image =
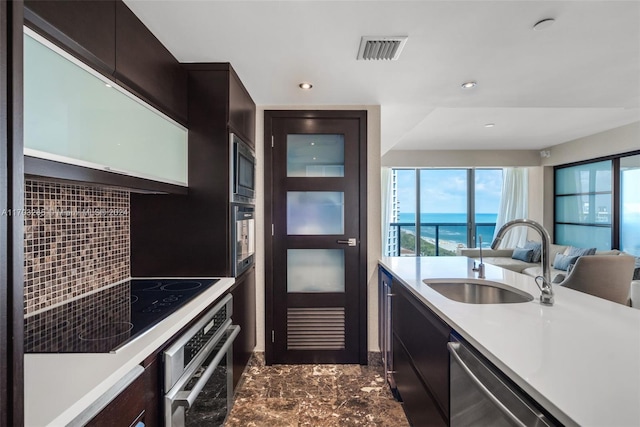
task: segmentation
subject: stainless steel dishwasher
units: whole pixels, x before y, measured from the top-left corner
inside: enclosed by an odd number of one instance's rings
[[[561,424],[537,408],[536,403],[528,396],[513,385],[500,373],[465,343],[452,335],[448,347],[450,354],[450,427],[490,426],[494,427],[509,426],[529,427],[534,426],[556,426]]]

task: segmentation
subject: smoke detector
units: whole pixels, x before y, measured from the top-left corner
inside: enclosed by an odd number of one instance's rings
[[[409,36],[362,36],[357,58],[357,60],[397,60]]]

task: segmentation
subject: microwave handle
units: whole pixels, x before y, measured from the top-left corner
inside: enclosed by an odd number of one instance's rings
[[[175,397],[171,400],[178,405],[186,408],[187,409],[191,407],[202,390],[229,349],[240,331],[240,326],[236,325],[229,326],[231,333],[229,337],[218,352],[210,364],[202,375],[202,376],[191,390],[177,393]]]

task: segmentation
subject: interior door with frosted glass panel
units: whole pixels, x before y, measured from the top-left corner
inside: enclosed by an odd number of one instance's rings
[[[361,340],[361,296],[364,291],[360,271],[361,232],[360,191],[360,120],[327,118],[273,118],[272,123],[273,144],[271,155],[271,214],[273,229],[271,244],[272,269],[271,273],[272,305],[266,308],[273,314],[272,329],[272,363],[359,363]]]

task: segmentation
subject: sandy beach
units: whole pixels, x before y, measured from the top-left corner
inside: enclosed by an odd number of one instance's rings
[[[438,246],[443,249],[450,251],[455,252],[458,247],[466,247],[466,245],[453,241],[445,240],[443,239],[439,239]],[[435,238],[421,237],[421,240],[432,244],[436,245]],[[403,230],[401,231],[407,233],[415,236],[414,232],[407,230]],[[409,253],[407,252],[403,250],[403,253]]]

